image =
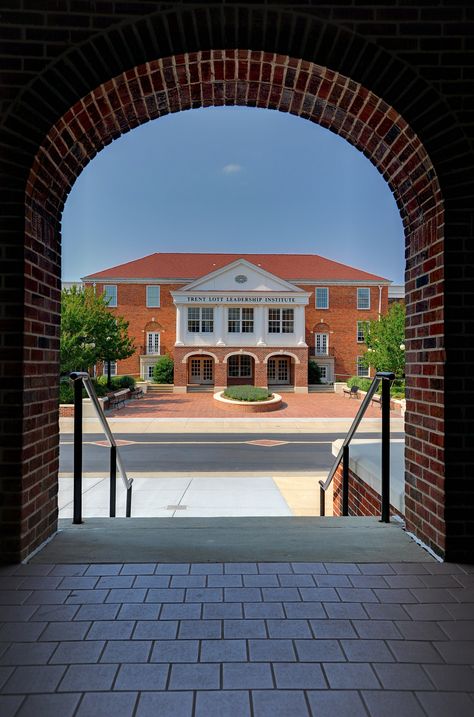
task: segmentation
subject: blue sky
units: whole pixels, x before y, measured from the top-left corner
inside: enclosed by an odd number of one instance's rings
[[[72,189],[63,213],[63,280],[68,281],[157,251],[315,253],[380,275],[399,283],[403,283],[404,261],[403,227],[393,195],[375,167],[345,140],[311,122],[277,111],[232,107],[193,110],[167,116],[141,126],[108,145],[84,170]]]

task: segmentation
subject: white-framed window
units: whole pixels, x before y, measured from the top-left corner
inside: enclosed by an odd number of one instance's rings
[[[254,312],[253,308],[241,307],[243,308],[233,307],[228,309],[228,333],[253,333],[254,329]]]
[[[369,324],[369,322],[367,321],[357,321],[357,342],[360,343],[365,343],[365,338]]]
[[[110,285],[108,284],[104,286],[104,296],[109,308],[117,307],[117,285]]]
[[[322,354],[327,355],[328,353],[329,335],[326,333],[316,333],[315,344],[316,354]]]
[[[111,361],[110,364],[110,375],[112,376],[116,376],[117,374],[117,362],[115,361]],[[103,364],[103,375],[106,376],[108,375],[108,363],[106,360]]]
[[[201,307],[188,307],[188,312],[187,316],[188,320],[188,332],[193,333],[212,333],[214,330],[214,321],[213,308]]]
[[[229,357],[228,362],[228,376],[231,377],[250,378],[252,375],[252,366],[251,357],[247,355],[234,355]]]
[[[160,308],[160,285],[147,285],[146,288],[146,306],[150,308]]]
[[[329,287],[317,287],[315,291],[315,307],[318,309],[329,309]]]
[[[358,356],[357,359],[356,368],[356,372],[358,377],[369,377],[370,375],[370,370],[368,366],[364,365],[362,356]]]
[[[154,365],[148,365],[146,368],[146,378],[149,379],[153,379],[153,377]]]
[[[326,381],[328,377],[327,368],[329,368],[325,365],[321,365],[323,366],[319,366],[319,368],[320,376],[321,380]]]
[[[160,354],[160,332],[147,332],[147,339],[146,354]]]
[[[363,287],[357,287],[357,309],[362,310],[366,310],[370,309],[370,288]]]
[[[268,333],[294,333],[294,309],[278,309],[270,308],[268,316]]]

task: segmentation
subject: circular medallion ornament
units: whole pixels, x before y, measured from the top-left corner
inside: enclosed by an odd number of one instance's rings
[[[246,282],[247,282],[247,276],[241,274],[236,276],[235,277],[235,282],[242,284]]]

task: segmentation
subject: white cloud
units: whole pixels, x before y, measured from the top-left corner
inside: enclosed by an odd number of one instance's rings
[[[222,172],[225,174],[231,174],[240,172],[244,168],[240,165],[235,163],[230,163],[226,165],[222,168]]]

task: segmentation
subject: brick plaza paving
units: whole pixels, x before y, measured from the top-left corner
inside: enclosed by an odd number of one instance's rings
[[[148,393],[141,399],[127,402],[124,408],[107,412],[107,416],[114,417],[146,418],[161,417],[165,418],[202,417],[230,419],[231,418],[256,418],[260,416],[265,419],[292,418],[351,418],[355,416],[360,405],[361,401],[356,399],[351,399],[337,393],[282,394],[284,404],[282,409],[261,414],[251,414],[235,409],[230,410],[221,408],[211,393],[167,394]],[[365,414],[365,418],[381,418],[380,406],[374,405],[368,408]],[[391,412],[393,416],[399,417],[398,413]]]
[[[55,565],[31,564],[0,568],[0,714],[4,717],[310,717],[446,717],[473,717],[474,708],[474,567],[433,562],[386,564],[322,563],[256,563]]]

